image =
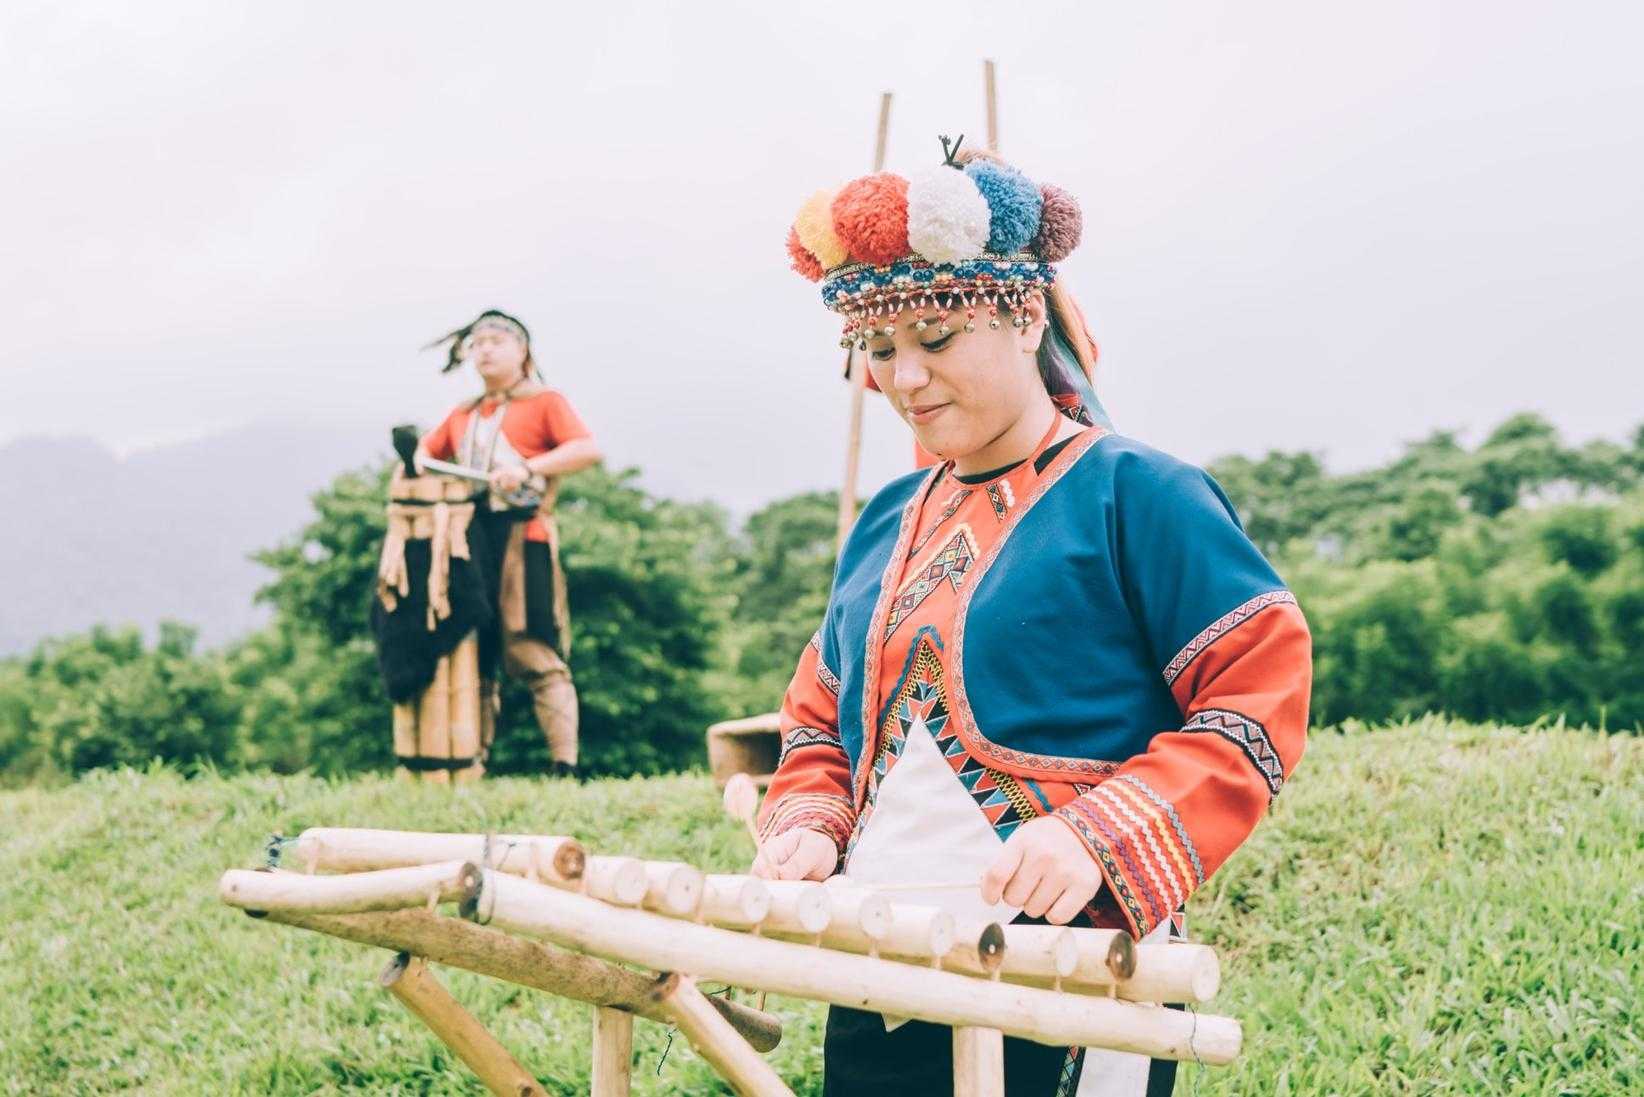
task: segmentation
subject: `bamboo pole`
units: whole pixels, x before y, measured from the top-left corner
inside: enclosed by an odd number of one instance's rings
[[[793,1097],[792,1092],[769,1065],[729,1026],[700,991],[691,977],[670,972],[659,978],[654,993],[660,1006],[696,1049],[732,1087],[742,1097]]]
[[[986,106],[987,150],[997,152],[999,148],[995,62],[988,58],[984,63],[984,77]]]
[[[295,849],[298,860],[310,871],[350,873],[458,860],[471,861],[500,871],[529,876],[534,873],[541,881],[561,886],[579,886],[587,857],[580,843],[570,837],[498,834],[494,835],[399,831],[358,828],[310,828],[299,834]]]
[[[270,912],[341,914],[400,909],[468,899],[476,895],[480,884],[480,868],[470,862],[450,861],[442,863],[337,876],[317,876],[270,870],[228,870],[219,880],[219,896],[224,903],[241,909]]]
[[[421,960],[403,952],[392,959],[378,981],[465,1063],[491,1092],[499,1097],[547,1097],[546,1091],[475,1018],[458,1003]]]
[[[633,1050],[633,1014],[608,1007],[598,1007],[595,1012],[590,1097],[628,1097],[631,1091],[631,1077]]]
[[[452,752],[450,719],[451,701],[451,661],[449,656],[443,656],[436,662],[433,678],[419,702],[417,723],[418,739],[417,756],[429,759],[450,759]],[[421,772],[422,780],[429,783],[448,784],[451,780],[451,772],[446,769],[430,769]]]
[[[365,945],[412,953],[428,960],[601,1007],[630,1012],[664,1024],[669,1021],[650,996],[654,980],[630,970],[598,959],[423,910],[341,915],[323,915],[270,911],[268,921]],[[781,1021],[775,1017],[716,995],[709,1001],[760,1052],[772,1051],[781,1040]]]
[[[477,634],[469,633],[451,654],[450,711],[451,750],[454,757],[474,758],[473,764],[453,772],[453,779],[461,784],[476,781],[483,775],[484,768],[479,759],[481,748],[481,693]]]
[[[863,414],[868,370],[866,361],[860,358],[852,347],[846,350],[845,368],[851,387],[845,470],[839,497],[836,537],[836,555],[841,551],[855,519]],[[882,171],[885,161],[892,93],[886,90],[881,97],[873,165],[874,173]]]
[[[966,1026],[953,1028],[953,1097],[1005,1097],[1003,1035],[999,1030]]]
[[[488,871],[472,916],[513,932],[541,936],[566,946],[665,971],[691,970],[698,977],[770,992],[949,1025],[992,1028],[1049,1045],[1104,1047],[1162,1058],[1224,1064],[1237,1056],[1242,1036],[1237,1020],[1148,1007],[1111,999],[1060,994],[1025,986],[975,979],[945,971],[836,952],[666,918],[643,911],[615,907],[581,896]]]

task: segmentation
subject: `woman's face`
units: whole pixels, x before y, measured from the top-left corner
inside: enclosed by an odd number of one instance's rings
[[[1038,372],[1036,354],[1044,333],[1045,315],[1042,297],[1034,296],[1025,307],[1030,323],[1023,333],[1002,312],[1000,327],[993,330],[979,314],[973,332],[965,332],[963,312],[949,316],[949,334],[940,335],[937,320],[927,312],[927,328],[918,332],[912,310],[905,310],[894,319],[894,336],[875,335],[869,339],[867,353],[872,376],[897,413],[908,423],[922,448],[942,459],[959,461],[991,444],[1018,422],[1035,402],[1045,400],[1045,389]]]
[[[474,365],[481,378],[490,383],[513,383],[523,375],[526,352],[525,344],[512,332],[499,327],[481,327],[468,338],[466,356]]]

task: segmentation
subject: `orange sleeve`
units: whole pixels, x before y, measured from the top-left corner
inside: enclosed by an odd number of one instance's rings
[[[429,456],[437,460],[452,460],[455,455],[457,439],[461,429],[456,422],[462,416],[460,409],[453,409],[438,426],[423,437],[422,444]]]
[[[556,391],[548,391],[534,402],[534,408],[538,413],[537,427],[545,451],[573,440],[591,437],[591,433],[565,397]]]
[[[760,815],[759,831],[762,841],[798,827],[816,830],[831,838],[842,853],[853,831],[856,817],[849,764],[838,729],[838,679],[822,661],[819,637],[814,637],[805,649],[783,701],[781,713],[782,752]]]
[[[1140,937],[1171,915],[1247,838],[1300,760],[1304,750],[1311,682],[1311,640],[1304,617],[1293,603],[1271,605],[1205,648],[1171,685],[1185,718],[1182,727],[1155,735],[1144,753],[1123,763],[1111,777],[1056,811],[1055,816],[1071,827],[1099,865],[1107,885],[1096,905],[1116,904],[1132,932]]]

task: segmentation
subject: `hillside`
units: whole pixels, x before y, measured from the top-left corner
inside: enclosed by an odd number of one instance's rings
[[[1191,933],[1224,951],[1224,992],[1214,1007],[1245,1022],[1246,1056],[1225,1071],[1185,1067],[1180,1092],[1199,1094],[1624,1094],[1644,1085],[1638,994],[1644,962],[1636,913],[1644,901],[1644,740],[1574,731],[1467,728],[1424,722],[1383,731],[1320,732],[1270,820],[1192,904]],[[0,896],[0,1091],[20,1094],[140,1088],[146,1093],[315,1094],[478,1094],[479,1086],[372,982],[386,955],[251,921],[216,904],[213,882],[223,867],[254,864],[266,835],[319,824],[576,833],[592,847],[738,870],[748,858],[747,838],[723,817],[705,776],[569,785],[514,778],[455,793],[370,779],[341,782],[259,776],[183,780],[168,771],[94,775],[65,789],[1,792]],[[586,1011],[453,972],[452,988],[555,1093],[587,1092]],[[637,1028],[636,1093],[715,1093],[694,1053],[644,1022]],[[789,1028],[773,1061],[800,1093],[817,1093],[819,1008],[773,999]]]

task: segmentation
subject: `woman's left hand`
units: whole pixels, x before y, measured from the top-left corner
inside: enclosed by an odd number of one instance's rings
[[[1005,902],[1033,918],[1043,917],[1052,924],[1067,924],[1095,897],[1104,879],[1089,852],[1066,824],[1052,817],[1042,817],[1022,824],[1014,831],[981,879],[982,898],[989,903]]]

